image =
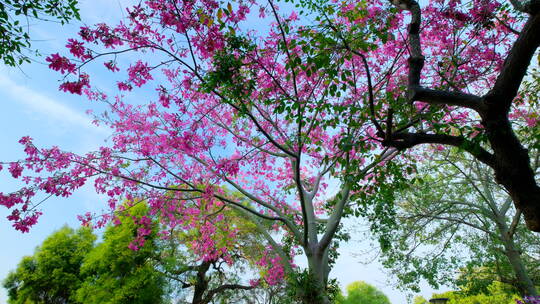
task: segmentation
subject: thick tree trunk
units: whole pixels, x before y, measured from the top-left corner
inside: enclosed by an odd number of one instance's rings
[[[530,163],[530,158],[527,150],[523,147],[513,131],[510,123],[505,112],[501,110],[491,109],[482,117],[482,122],[486,128],[488,139],[493,150],[493,154],[495,159],[494,164],[492,164],[497,182],[504,186],[511,196],[516,207],[523,213],[527,227],[533,231],[540,232],[540,187],[536,184],[535,174],[532,169]],[[496,103],[496,101],[492,101],[486,100],[486,103]]]
[[[522,211],[528,228],[533,231],[540,232],[540,190],[535,179],[535,172],[531,169],[529,153],[522,145],[513,131],[508,115],[513,101],[517,94],[523,78],[526,74],[531,60],[540,44],[540,1],[529,1],[535,4],[530,9],[530,15],[508,55],[493,87],[483,98],[479,110],[495,160],[492,166],[495,172],[497,181],[507,189],[512,197],[516,207]]]
[[[330,304],[326,291],[326,287],[328,278],[328,254],[327,250],[321,253],[319,249],[315,249],[313,253],[307,253],[308,263],[308,269],[312,279],[313,279],[316,287],[311,290],[305,290],[304,297],[304,304]]]
[[[194,292],[192,300],[192,304],[206,304],[204,295],[208,288],[209,281],[206,277],[206,273],[211,265],[211,262],[206,261],[198,266],[197,273],[196,282],[194,286]]]

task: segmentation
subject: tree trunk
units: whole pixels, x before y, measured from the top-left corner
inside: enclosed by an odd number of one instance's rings
[[[505,187],[510,194],[516,207],[522,211],[528,228],[533,231],[540,232],[540,187],[536,184],[535,174],[532,169],[530,163],[530,158],[527,150],[523,147],[513,131],[510,123],[505,112],[497,109],[490,109],[482,118],[482,122],[486,129],[487,136],[494,153],[495,158],[495,162],[492,167],[495,173],[496,181]],[[485,103],[497,103],[488,99]]]
[[[499,232],[501,241],[503,242],[505,255],[508,259],[513,271],[518,285],[516,287],[522,295],[537,296],[538,294],[535,286],[527,272],[523,260],[519,251],[516,247],[513,234],[510,233],[507,225],[505,216],[500,214],[496,214],[497,218],[496,222]]]
[[[523,295],[533,296],[537,296],[538,293],[535,287],[524,266],[524,264],[520,254],[512,242],[505,245],[505,254],[508,258],[514,272],[519,285],[517,287],[522,294]]]
[[[522,211],[528,228],[533,231],[540,232],[540,187],[536,184],[535,173],[531,168],[529,154],[515,134],[508,118],[508,114],[511,108],[512,102],[518,93],[519,86],[530,64],[531,59],[540,45],[540,13],[539,9],[540,1],[535,1],[536,3],[518,38],[515,42],[505,61],[502,69],[492,89],[483,98],[483,105],[485,109],[480,111],[482,123],[485,127],[487,136],[495,158],[494,169],[497,181],[505,187],[511,195],[516,207]]]
[[[206,278],[206,273],[211,265],[212,262],[206,261],[198,266],[197,273],[196,282],[194,286],[194,292],[192,300],[192,304],[206,304],[204,295],[208,288],[209,279]]]
[[[312,290],[303,290],[303,303],[308,304],[330,304],[326,291],[327,282],[329,269],[328,268],[328,253],[326,249],[324,252],[322,252],[316,248],[312,253],[307,253],[308,263],[308,268],[310,277],[313,281],[313,286],[310,284],[309,286],[313,287]]]

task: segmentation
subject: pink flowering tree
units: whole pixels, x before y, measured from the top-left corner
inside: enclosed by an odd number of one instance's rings
[[[203,202],[196,204],[205,209],[205,221],[201,221],[199,216],[194,216],[190,213],[183,214],[186,218],[183,224],[173,228],[167,224],[160,240],[156,240],[160,249],[151,257],[156,263],[156,267],[171,280],[173,289],[184,295],[184,299],[191,297],[189,302],[195,304],[204,304],[218,301],[233,302],[241,302],[242,298],[254,297],[256,292],[270,288],[283,289],[285,271],[292,271],[284,268],[291,266],[281,262],[281,256],[266,239],[272,239],[268,232],[270,228],[225,205],[212,210]],[[212,254],[202,254],[201,251],[215,250]],[[249,274],[260,273],[260,276],[250,278]],[[206,231],[211,231],[213,235],[207,235]],[[284,255],[285,261],[289,260],[288,256]]]
[[[27,231],[40,215],[32,202],[40,195],[68,196],[88,182],[92,182],[97,192],[109,195],[108,206],[114,212],[119,201],[147,200],[151,215],[159,214],[164,225],[171,228],[197,229],[199,237],[189,245],[202,261],[222,260],[231,263],[233,240],[237,231],[233,227],[225,239],[217,238],[215,232],[223,217],[216,216],[209,220],[207,216],[225,208],[235,208],[263,227],[270,225],[275,232],[266,234],[270,247],[257,264],[264,269],[264,281],[270,285],[279,283],[290,269],[290,254],[283,249],[283,242],[295,247],[307,257],[309,290],[303,290],[299,296],[309,303],[329,303],[325,291],[341,219],[351,210],[350,205],[373,191],[372,181],[387,178],[380,173],[382,165],[396,154],[390,149],[380,149],[373,137],[375,132],[364,110],[364,86],[361,81],[367,75],[359,57],[347,52],[335,56],[327,54],[325,43],[313,43],[313,30],[301,22],[293,11],[283,15],[274,2],[240,1],[228,5],[215,1],[186,1],[152,0],[128,9],[128,19],[116,26],[102,24],[81,28],[79,40],[70,39],[67,44],[69,55],[54,54],[47,58],[50,68],[65,76],[59,90],[87,96],[90,100],[106,102],[110,109],[96,119],[113,130],[111,144],[83,155],[62,151],[59,147],[37,148],[28,136],[20,140],[28,157],[23,160],[7,164],[13,178],[21,178],[27,185],[16,192],[0,195],[0,203],[13,211],[9,217],[16,229]],[[104,66],[116,78],[119,92],[153,88],[156,98],[137,106],[121,95],[109,97],[91,84],[91,78],[84,70],[92,64]],[[81,216],[82,223],[100,226],[116,217],[112,214]],[[142,220],[141,227],[130,247],[136,251],[151,231]],[[137,53],[139,59],[125,66],[115,59],[127,52]],[[268,28],[250,28],[250,17],[267,20]],[[376,34],[362,33],[358,32],[374,42]],[[227,189],[240,193],[233,196]],[[358,82],[358,88],[348,85]]]
[[[11,174],[27,183],[27,187],[0,196],[0,204],[13,210],[10,219],[18,230],[27,231],[40,214],[32,202],[40,195],[68,196],[87,182],[93,182],[97,192],[108,194],[111,211],[120,200],[147,199],[152,213],[164,214],[170,227],[186,225],[186,213],[201,220],[200,259],[227,255],[227,244],[220,248],[212,239],[213,224],[203,221],[208,210],[199,208],[202,201],[212,209],[227,205],[260,221],[270,221],[280,237],[275,239],[271,249],[281,252],[280,240],[292,241],[307,256],[309,276],[315,291],[306,301],[328,303],[324,293],[332,260],[332,251],[343,215],[367,215],[377,230],[381,221],[392,221],[392,187],[402,187],[413,168],[406,162],[414,155],[397,156],[399,152],[422,143],[458,146],[493,168],[498,179],[512,195],[517,207],[522,210],[530,229],[538,230],[538,189],[528,159],[507,118],[515,95],[539,41],[537,0],[524,3],[513,1],[515,8],[496,1],[431,1],[422,9],[415,1],[299,1],[297,13],[286,3],[280,7],[273,1],[236,1],[230,4],[212,0],[183,1],[169,0],[148,0],[129,9],[127,20],[117,25],[99,24],[81,29],[79,38],[68,40],[69,55],[56,54],[48,57],[49,66],[65,76],[59,89],[107,103],[109,110],[97,119],[114,131],[110,145],[81,156],[54,148],[36,148],[29,137],[21,139],[27,158],[6,164]],[[87,67],[103,65],[117,81],[118,96],[108,96],[93,85]],[[121,92],[155,90],[155,99],[136,104]],[[90,213],[82,219],[100,226],[114,216],[93,217]],[[117,59],[130,52],[138,58],[127,65]],[[232,197],[225,189],[238,191],[242,198]],[[282,255],[279,260],[284,265],[290,261]],[[141,228],[140,242],[148,231]]]

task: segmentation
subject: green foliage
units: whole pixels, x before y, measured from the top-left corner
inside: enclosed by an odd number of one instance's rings
[[[425,157],[428,161],[417,169],[417,178],[411,181],[408,188],[397,189],[394,194],[396,198],[396,217],[398,224],[393,231],[384,235],[386,243],[391,244],[382,256],[383,266],[393,269],[400,286],[418,292],[418,282],[423,279],[436,288],[442,284],[453,285],[464,288],[470,295],[487,292],[487,287],[494,281],[512,282],[517,287],[524,288],[515,273],[516,259],[510,262],[509,255],[514,249],[521,252],[520,261],[535,283],[534,273],[538,273],[538,237],[521,224],[516,226],[515,232],[510,233],[509,229],[516,213],[507,194],[493,180],[490,171],[479,163],[465,157],[455,148],[449,151],[436,153],[432,150],[428,150]]]
[[[399,193],[408,189],[416,179],[409,179],[407,175],[417,170],[413,166],[389,162],[386,166],[374,168],[371,175],[363,185],[357,185],[359,191],[350,198],[355,202],[346,212],[350,212],[357,217],[361,216],[369,220],[370,226],[370,230],[377,239],[383,252],[390,250],[392,245],[391,241],[396,231],[400,226],[396,220],[396,208],[395,201]]]
[[[95,236],[89,228],[82,228],[75,230],[65,227],[48,237],[32,256],[23,258],[15,272],[10,272],[3,285],[8,290],[9,304],[72,303],[161,303],[165,288],[164,279],[149,262],[149,258],[156,249],[153,242],[156,234],[151,234],[142,248],[135,252],[127,247],[136,234],[137,227],[132,217],[120,217],[122,224],[117,226],[110,226],[106,229],[103,242],[94,247]],[[144,205],[136,205],[129,211],[136,217],[144,212]]]
[[[421,296],[416,296],[413,300],[413,304],[429,304],[428,300],[427,300]]]
[[[485,303],[494,304],[514,304],[516,303],[515,299],[520,299],[520,297],[516,294],[509,292],[509,288],[505,284],[498,282],[494,282],[488,286],[486,293],[482,293],[474,295],[468,295],[462,292],[458,291],[452,291],[441,294],[433,295],[435,297],[449,298],[448,304],[487,304]]]
[[[33,256],[28,256],[23,258],[15,271],[10,273],[3,283],[8,292],[8,303],[12,304],[45,303],[78,303],[75,299],[75,293],[82,283],[79,271],[85,257],[92,249],[96,238],[89,228],[82,228],[75,230],[64,227],[49,236],[35,252]]]
[[[385,294],[373,286],[365,282],[361,281],[357,281],[352,283],[347,286],[347,297],[340,297],[335,303],[342,304],[390,304],[389,300]]]
[[[147,237],[145,244],[137,251],[127,249],[130,243],[136,235],[138,227],[132,217],[136,218],[146,213],[144,204],[139,204],[130,209],[130,216],[120,216],[121,224],[117,226],[109,226],[105,232],[103,242],[87,255],[81,270],[81,275],[86,278],[81,287],[77,292],[77,298],[80,302],[91,304],[152,303],[162,303],[165,281],[150,262],[150,258],[157,249],[154,242],[156,237],[155,231]]]
[[[28,32],[29,24],[28,26],[29,19],[34,19],[47,21],[51,18],[64,24],[73,19],[80,19],[79,11],[77,8],[78,0],[27,0],[23,1],[17,0],[4,0],[0,2],[0,39],[2,42],[0,45],[0,59],[7,65],[12,66],[16,66],[25,62],[29,62],[29,58],[25,54],[25,50],[31,46],[30,42],[31,38]]]
[[[146,237],[144,245],[135,252],[127,247],[134,239],[140,226],[137,222],[148,212],[145,204],[135,204],[127,207],[129,214],[125,213],[119,216],[120,224],[107,226],[101,243],[94,246],[95,236],[89,228],[82,228],[76,231],[66,227],[48,237],[33,257],[24,257],[15,272],[10,273],[4,284],[9,294],[9,304],[70,303],[99,303],[110,304],[133,303],[168,303],[170,297],[191,297],[194,287],[203,292],[204,299],[218,303],[235,303],[258,296],[262,297],[272,295],[279,298],[278,302],[270,302],[283,304],[285,290],[283,285],[271,286],[263,285],[260,290],[232,289],[219,289],[226,284],[241,284],[242,274],[248,269],[257,269],[256,263],[265,252],[265,243],[256,225],[234,210],[227,208],[221,211],[225,219],[217,225],[216,238],[220,240],[217,245],[228,241],[227,222],[234,223],[234,228],[237,232],[237,249],[232,252],[235,263],[232,269],[224,269],[219,261],[201,262],[189,249],[190,243],[200,236],[196,229],[175,231],[169,239],[159,239],[155,232],[158,231],[156,221],[152,222],[152,233]]]
[[[240,115],[245,115],[250,107],[249,100],[250,94],[254,88],[253,75],[254,72],[248,67],[244,65],[243,60],[247,52],[250,52],[254,47],[249,39],[229,33],[227,37],[227,43],[224,49],[218,52],[214,56],[214,62],[215,68],[205,74],[202,89],[205,93],[218,92],[223,101],[233,106],[238,111]]]
[[[459,287],[461,294],[466,295],[489,294],[491,286],[500,279],[496,271],[507,273],[512,273],[512,270],[506,264],[502,263],[498,265],[492,265],[480,267],[475,267],[471,264],[468,265],[460,270],[460,272],[455,281],[455,285]],[[514,286],[506,284],[503,284],[499,286],[504,289],[504,293],[513,294],[518,290]],[[499,269],[493,269],[497,267]]]

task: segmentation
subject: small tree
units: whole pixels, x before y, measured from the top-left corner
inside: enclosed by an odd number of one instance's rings
[[[512,292],[512,288],[502,283],[498,282],[494,282],[489,285],[485,293],[481,293],[473,295],[470,295],[461,291],[451,291],[440,294],[434,294],[433,297],[436,298],[449,298],[448,304],[480,304],[484,303],[497,304],[515,304],[516,300],[520,299],[518,295]]]
[[[421,296],[415,296],[413,300],[413,304],[429,304],[429,303],[426,299]]]
[[[362,281],[358,281],[352,283],[347,286],[347,297],[338,300],[337,303],[342,304],[390,304],[389,300],[385,294],[373,286]]]
[[[239,302],[260,293],[253,289],[267,289],[283,288],[280,282],[284,265],[278,261],[272,261],[279,257],[268,245],[270,227],[262,225],[253,219],[234,209],[224,206],[213,211],[209,210],[210,206],[204,204],[200,206],[208,212],[205,222],[200,222],[195,218],[186,222],[181,226],[170,228],[161,240],[157,240],[159,249],[152,258],[157,270],[170,280],[170,287],[190,297],[189,302],[195,304],[206,304],[216,302]],[[212,240],[216,245],[205,247],[200,247],[200,238],[209,238],[201,232],[205,229],[200,225],[207,225],[212,224]],[[259,280],[253,279],[248,284],[247,279],[252,273],[261,273]],[[162,223],[167,223],[168,219],[163,219]],[[221,249],[227,246],[227,252]]]
[[[143,204],[137,204],[131,208],[131,215],[118,216],[118,225],[111,225],[107,227],[103,237],[103,241],[85,256],[79,275],[84,279],[76,294],[76,299],[81,303],[97,304],[102,303],[112,304],[145,303],[165,303],[166,289],[166,280],[154,267],[151,258],[158,249],[156,242],[156,231],[145,234],[145,243],[141,246],[136,244],[134,239],[141,224],[149,229],[154,225],[148,218],[144,217],[147,207]]]
[[[37,248],[33,256],[28,256],[23,258],[15,271],[9,273],[2,286],[8,290],[8,304],[23,304],[27,303],[44,304],[76,303],[76,292],[83,282],[84,278],[79,275],[81,266],[86,256],[92,249],[96,238],[89,228],[80,228],[76,230],[67,227],[63,227],[46,238],[41,246]]]

